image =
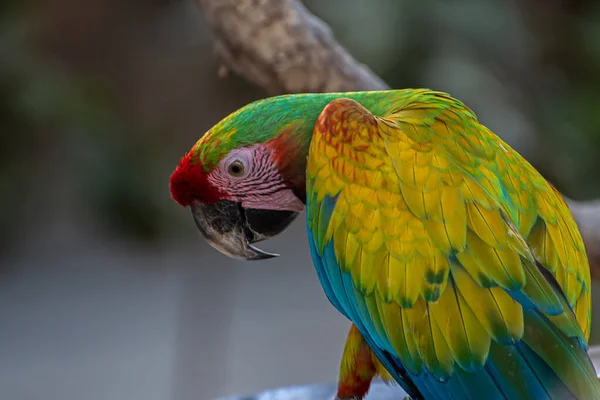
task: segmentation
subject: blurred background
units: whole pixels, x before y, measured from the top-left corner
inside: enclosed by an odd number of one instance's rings
[[[8,400],[138,400],[201,400],[295,384],[335,381],[348,324],[324,298],[310,259],[302,217],[284,234],[263,246],[283,256],[258,265],[231,261],[205,245],[189,214],[170,199],[168,180],[180,158],[211,125],[241,106],[265,95],[239,78],[217,79],[218,66],[204,19],[193,0],[61,0],[29,1],[3,0],[0,9],[0,398]],[[516,148],[565,194],[580,201],[600,196],[600,2],[556,0],[423,0],[331,1],[306,0],[307,8],[330,24],[338,40],[393,87],[428,87],[449,92],[467,103],[489,127]],[[592,343],[600,343],[600,305],[596,294]]]

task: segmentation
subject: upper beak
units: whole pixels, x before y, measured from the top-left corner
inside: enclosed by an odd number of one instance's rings
[[[255,209],[244,209],[241,204],[227,200],[223,200],[209,205],[196,204],[190,206],[194,220],[198,228],[210,245],[222,253],[232,258],[244,260],[261,260],[279,256],[280,255],[266,252],[252,245],[252,244],[272,237],[284,230],[298,214],[298,212]]]

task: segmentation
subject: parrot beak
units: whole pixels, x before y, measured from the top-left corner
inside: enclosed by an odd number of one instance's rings
[[[195,223],[202,234],[211,246],[225,255],[235,259],[246,260],[261,260],[280,256],[277,254],[269,253],[255,247],[251,243],[256,243],[274,236],[281,232],[291,223],[298,213],[291,211],[281,211],[257,209],[244,209],[241,204],[227,200],[222,200],[216,203],[208,205],[196,204],[190,206]]]

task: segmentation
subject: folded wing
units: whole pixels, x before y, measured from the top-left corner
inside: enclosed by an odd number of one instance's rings
[[[586,353],[590,322],[590,298],[589,269],[583,244],[576,225],[563,199],[530,164],[478,122],[473,113],[463,104],[442,93],[412,90],[398,92],[398,99],[388,114],[375,116],[355,100],[338,98],[322,111],[314,131],[307,165],[307,219],[311,248],[320,280],[331,302],[359,328],[384,364],[409,391],[426,393],[432,398],[449,398],[448,389],[459,397],[481,391],[517,398],[600,398],[595,372]]]

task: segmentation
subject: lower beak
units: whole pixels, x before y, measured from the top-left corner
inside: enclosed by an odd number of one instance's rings
[[[235,259],[248,260],[259,260],[277,257],[279,254],[269,253],[257,248],[251,244],[273,237],[283,231],[293,220],[297,216],[298,212],[288,211],[253,209],[244,209],[241,204],[227,200],[223,200],[214,204],[206,205],[192,205],[191,209],[193,217],[198,228],[210,245],[225,255]]]

